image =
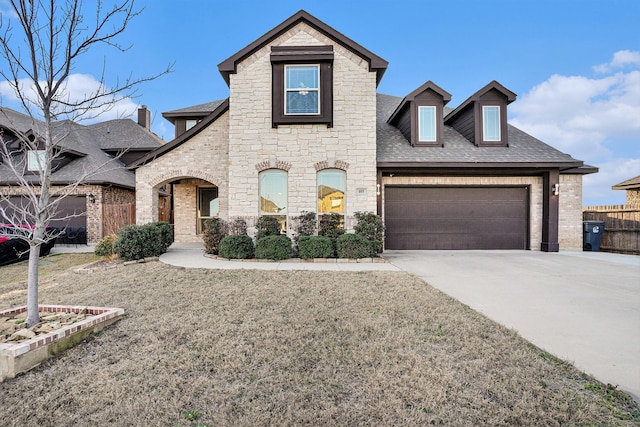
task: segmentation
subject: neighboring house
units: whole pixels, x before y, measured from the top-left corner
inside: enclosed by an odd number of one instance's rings
[[[635,206],[640,206],[640,175],[633,178],[624,181],[612,186],[612,190],[626,190],[626,205]]]
[[[135,177],[133,172],[124,166],[162,145],[163,141],[149,131],[150,111],[144,107],[138,111],[138,123],[128,119],[117,119],[86,126],[70,121],[54,122],[53,131],[61,140],[56,149],[51,180],[53,194],[86,176],[82,184],[73,189],[60,203],[56,217],[74,216],[63,220],[54,220],[49,225],[54,227],[86,230],[86,239],[90,244],[99,241],[108,228],[110,232],[127,219],[114,217],[116,213],[125,214],[130,211],[130,222],[134,221],[135,187]],[[23,168],[25,179],[38,184],[39,176],[36,159],[38,150],[25,151],[16,135],[20,133],[36,138],[44,132],[44,123],[7,108],[0,108],[0,142],[7,145],[12,153],[14,163]],[[8,166],[8,162],[0,155],[0,194],[16,203],[22,203],[25,192]],[[114,205],[130,205],[122,210],[109,211],[104,215],[105,210]],[[8,205],[7,200],[0,200],[5,209]],[[115,221],[120,224],[110,224]]]
[[[128,165],[136,171],[137,222],[144,223],[158,219],[158,194],[166,185],[172,185],[174,231],[177,242],[200,241],[205,219],[215,216],[230,220],[243,217],[251,227],[260,215],[272,215],[285,222],[291,234],[293,218],[306,211],[342,214],[348,232],[355,226],[355,211],[374,211],[382,216],[386,225],[386,249],[526,249],[556,251],[560,248],[582,248],[581,211],[582,175],[598,171],[507,124],[507,107],[517,96],[495,81],[483,87],[454,110],[445,106],[452,96],[430,80],[403,98],[375,93],[388,62],[302,10],[218,65],[231,93],[227,99],[163,113],[175,125],[176,139]]]

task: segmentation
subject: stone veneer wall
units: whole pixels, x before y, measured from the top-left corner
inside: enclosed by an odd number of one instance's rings
[[[201,240],[196,234],[196,186],[203,184],[217,186],[220,200],[220,217],[228,219],[228,169],[229,145],[228,132],[229,114],[225,113],[205,129],[169,153],[150,162],[136,170],[136,222],[141,225],[158,219],[158,190],[165,183],[176,182],[174,186],[174,237],[176,242],[192,242]]]
[[[581,250],[583,237],[582,226],[582,175],[560,175],[559,214],[559,241],[560,249],[570,249]]]
[[[303,211],[317,211],[317,164],[343,168],[346,172],[346,200],[347,228],[351,228],[354,211],[376,211],[376,73],[368,71],[368,63],[302,22],[239,64],[237,73],[230,76],[229,140],[231,149],[229,155],[229,218],[255,219],[259,213],[259,171],[270,168],[288,169],[288,217],[297,216]],[[270,57],[270,45],[334,45],[333,82],[333,129],[323,125],[281,125],[277,128],[271,127],[272,71]]]
[[[640,189],[634,189],[630,190],[626,190],[626,204],[632,206],[640,206]]]

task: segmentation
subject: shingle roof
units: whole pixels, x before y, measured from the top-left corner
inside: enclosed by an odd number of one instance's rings
[[[510,125],[508,129],[509,135],[509,147],[478,147],[469,141],[451,127],[445,125],[444,132],[444,147],[412,147],[409,142],[398,129],[386,122],[403,98],[381,94],[377,94],[377,160],[379,165],[390,166],[394,163],[417,166],[462,166],[466,165],[473,166],[481,164],[489,166],[508,166],[513,167],[515,163],[523,165],[556,164],[560,167],[578,167],[583,163]],[[453,110],[445,107],[444,114],[448,114]]]
[[[170,121],[174,117],[183,117],[191,115],[202,116],[206,116],[221,105],[224,101],[226,100],[222,99],[217,101],[205,102],[204,104],[192,105],[192,106],[169,111],[162,113],[162,117]]]
[[[60,140],[58,147],[60,151],[70,153],[71,161],[52,173],[52,185],[60,185],[75,182],[81,177],[86,177],[83,182],[87,184],[108,184],[131,188],[135,188],[135,176],[133,172],[125,168],[123,162],[102,150],[147,150],[161,146],[161,140],[150,132],[129,119],[119,119],[87,126],[67,120],[55,122],[53,126],[54,138]],[[37,134],[43,134],[44,123],[28,116],[6,108],[0,108],[0,127],[6,128],[21,132],[32,130]],[[17,179],[5,163],[0,163],[0,184],[14,183]],[[24,177],[35,182],[40,179],[36,174]]]
[[[634,177],[614,185],[612,188],[614,190],[624,190],[640,188],[640,175],[635,177]]]
[[[104,150],[121,150],[125,149],[136,150],[145,149],[143,150],[154,149],[163,144],[162,140],[154,134],[130,119],[116,119],[98,123],[88,126],[93,131],[93,135],[99,139],[100,148]]]

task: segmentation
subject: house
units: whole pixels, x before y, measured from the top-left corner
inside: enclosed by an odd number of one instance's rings
[[[180,242],[199,241],[206,218],[245,219],[251,227],[259,216],[270,215],[285,223],[290,234],[292,219],[305,211],[342,214],[345,228],[349,231],[355,226],[354,212],[371,211],[381,215],[386,225],[386,249],[524,249],[558,251],[559,247],[580,249],[582,244],[581,217],[582,175],[598,171],[508,124],[507,109],[517,96],[498,82],[490,82],[454,109],[447,106],[452,96],[430,80],[403,97],[380,94],[376,91],[389,63],[305,11],[300,11],[219,64],[219,71],[229,87],[229,98],[175,110],[162,114],[175,125],[175,139],[127,165],[136,172],[137,223],[157,220],[160,189],[172,186],[175,241]]]
[[[626,205],[635,206],[640,205],[640,175],[629,179],[612,186],[612,190],[626,190]]]
[[[135,175],[125,165],[161,146],[163,142],[149,130],[150,112],[145,106],[138,110],[138,123],[128,119],[117,119],[85,126],[71,121],[58,121],[53,124],[53,131],[60,143],[56,146],[51,179],[53,194],[67,187],[69,195],[61,200],[56,217],[49,226],[76,230],[84,229],[88,243],[97,243],[105,234],[116,231],[119,226],[135,221]],[[28,135],[35,139],[44,132],[44,123],[8,108],[0,108],[0,141],[10,152],[14,163],[24,170],[22,177],[28,182],[39,182],[37,161],[38,150],[26,151],[17,135]],[[11,216],[10,203],[22,204],[26,201],[24,188],[18,184],[18,179],[4,156],[0,156],[0,207],[5,208]],[[87,176],[82,185],[72,188],[77,179]],[[8,222],[3,218],[0,222]]]

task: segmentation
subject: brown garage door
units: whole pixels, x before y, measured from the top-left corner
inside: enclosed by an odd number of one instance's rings
[[[392,187],[386,186],[385,191],[385,222],[386,228],[385,249],[433,249],[437,250],[452,249],[528,249],[528,189],[524,187]]]

